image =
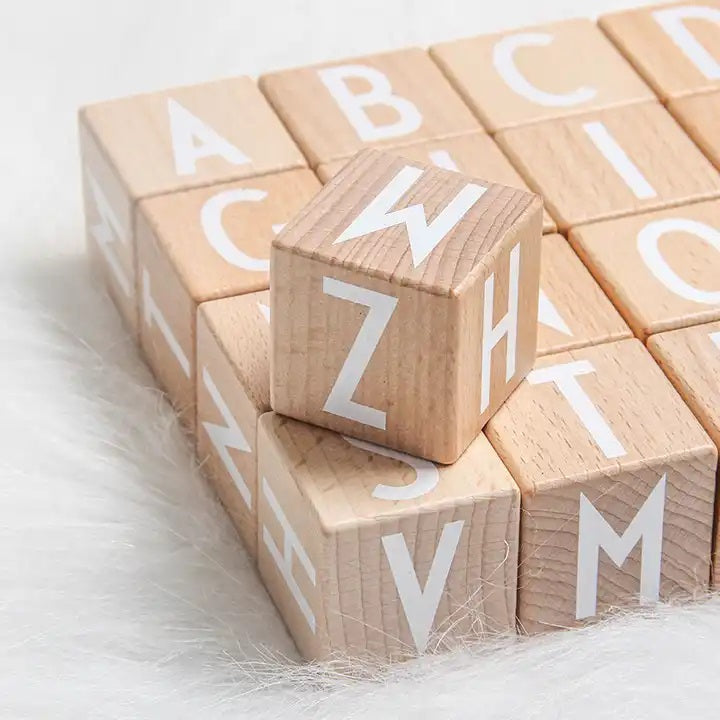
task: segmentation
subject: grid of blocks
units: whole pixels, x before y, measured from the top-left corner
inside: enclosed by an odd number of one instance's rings
[[[580,625],[616,606],[703,596],[712,585],[720,404],[720,0],[635,9],[590,20],[581,19],[267,74],[256,82],[244,76],[83,107],[79,118],[89,255],[149,364],[196,441],[197,453],[304,657],[368,654],[393,659],[450,646],[469,637],[512,631],[532,632]]]

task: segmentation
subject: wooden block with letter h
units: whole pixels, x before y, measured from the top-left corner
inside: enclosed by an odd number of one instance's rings
[[[273,242],[271,304],[273,319],[272,406],[279,413],[442,463],[454,462],[532,366],[536,352],[542,206],[538,196],[368,149],[357,155]]]

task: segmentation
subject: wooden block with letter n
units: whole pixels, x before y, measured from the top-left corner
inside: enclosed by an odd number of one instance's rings
[[[149,364],[188,427],[193,428],[195,416],[195,327],[197,306],[205,301],[267,289],[269,285],[270,247],[272,239],[315,193],[321,186],[309,169],[299,169],[226,184],[158,196],[140,201],[137,219],[137,252],[140,270],[141,294],[141,311],[140,342]]]
[[[523,507],[518,586],[518,615],[520,626],[528,632],[576,625],[613,607],[643,601],[679,599],[706,592],[709,582],[717,449],[640,341],[633,339],[542,357],[525,381],[491,420],[485,432],[520,487]]]
[[[79,125],[89,253],[92,263],[107,281],[109,291],[128,327],[137,335],[139,321],[136,272],[135,211],[137,201],[147,197],[306,165],[304,158],[252,80],[242,77],[104,102],[85,107],[79,113]]]
[[[395,659],[447,647],[467,638],[515,630],[519,493],[513,480],[482,433],[454,465],[441,466],[268,412],[259,419],[259,521],[258,562],[262,577],[304,657],[326,659],[335,654],[372,656]]]
[[[255,558],[257,553],[257,421],[260,415],[270,410],[269,376],[270,314],[268,290],[203,303],[199,306],[197,324],[197,456],[203,463],[203,468],[231,517],[251,557]]]
[[[542,204],[538,196],[368,149],[357,155],[273,241],[271,304],[273,316],[272,406],[277,412],[439,462],[454,462],[532,366],[536,347]]]

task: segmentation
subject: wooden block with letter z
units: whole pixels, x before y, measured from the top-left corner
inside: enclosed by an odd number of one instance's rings
[[[277,412],[439,462],[453,463],[533,365],[536,347],[542,204],[537,196],[373,150],[365,150],[338,174],[273,242],[271,303],[273,318],[272,406]]]
[[[518,588],[518,614],[520,626],[529,632],[576,625],[614,606],[644,601],[690,597],[708,590],[718,450],[639,340],[632,339],[542,357],[525,381],[491,420],[485,432],[520,487],[523,507]]]
[[[259,520],[258,565],[263,579],[304,657],[326,659],[334,654],[365,655],[395,659],[452,645],[459,640],[515,629],[519,492],[513,480],[482,433],[453,466],[441,466],[268,412],[259,418]]]

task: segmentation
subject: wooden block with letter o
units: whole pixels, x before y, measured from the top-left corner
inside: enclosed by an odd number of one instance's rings
[[[258,562],[261,575],[304,657],[325,659],[335,654],[364,655],[395,659],[448,646],[470,637],[515,630],[519,492],[513,480],[482,433],[453,466],[441,466],[268,412],[259,419],[259,523]]]
[[[532,366],[536,347],[542,204],[537,196],[373,150],[365,150],[338,174],[273,242],[271,303],[273,318],[272,406],[277,412],[439,462],[454,462]]]
[[[306,165],[304,158],[252,80],[242,77],[104,102],[85,107],[80,111],[79,122],[89,254],[94,265],[107,280],[109,291],[128,327],[136,334],[139,320],[136,276],[135,209],[137,201],[147,197]]]
[[[270,323],[269,290],[201,303],[199,307],[197,323],[197,455],[203,463],[203,468],[228,511],[251,557],[256,558],[257,542],[257,419],[270,409],[269,386],[269,367]]]
[[[689,597],[708,590],[718,450],[639,340],[632,339],[542,357],[524,382],[489,422],[486,434],[522,491],[523,517],[521,528],[518,592],[519,626],[529,632],[576,625],[614,606]]]

